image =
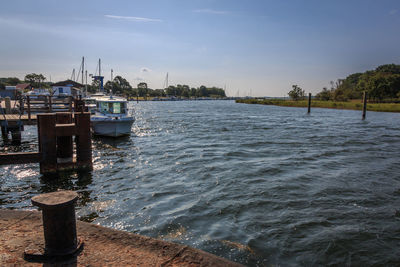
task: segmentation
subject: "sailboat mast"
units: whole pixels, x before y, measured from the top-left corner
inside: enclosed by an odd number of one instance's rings
[[[87,80],[88,74],[86,69],[85,74],[86,78],[85,87],[85,97],[87,94]]]
[[[71,80],[75,81],[75,68],[74,68],[71,75]]]
[[[84,82],[84,57],[82,57],[82,62],[81,71],[81,75],[82,77],[81,76],[82,84],[83,86]]]

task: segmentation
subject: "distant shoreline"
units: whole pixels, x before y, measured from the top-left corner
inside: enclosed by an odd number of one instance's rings
[[[272,105],[290,107],[308,107],[308,100],[301,100],[297,101],[291,100],[282,100],[260,99],[239,99],[235,101],[238,103],[253,104]],[[362,110],[362,100],[343,102],[328,101],[312,100],[311,105],[312,108],[326,108],[335,109],[358,110]],[[367,111],[386,112],[400,112],[400,104],[396,103],[367,103]]]

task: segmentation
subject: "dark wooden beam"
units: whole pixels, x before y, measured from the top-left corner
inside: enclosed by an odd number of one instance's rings
[[[20,153],[0,153],[0,165],[20,164],[33,163],[39,163],[42,159],[42,154],[38,152],[22,152]]]

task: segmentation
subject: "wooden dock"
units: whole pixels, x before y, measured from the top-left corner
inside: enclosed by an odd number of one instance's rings
[[[31,114],[29,120],[29,116],[30,115],[26,114],[20,116],[19,114],[3,114],[5,115],[0,115],[0,122],[5,120],[9,122],[16,122],[20,120],[22,121],[24,125],[36,125],[37,123],[37,115],[35,114]]]

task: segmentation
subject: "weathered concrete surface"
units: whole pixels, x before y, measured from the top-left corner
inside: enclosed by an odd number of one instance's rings
[[[78,237],[85,242],[83,250],[77,258],[62,263],[58,263],[57,266],[216,266],[242,266],[238,264],[205,252],[186,246],[107,228],[83,222],[77,221],[77,227]],[[28,262],[23,259],[23,253],[26,247],[44,247],[42,220],[41,213],[34,211],[26,211],[6,210],[0,209],[0,266],[53,266],[53,264],[46,264],[32,263]]]

